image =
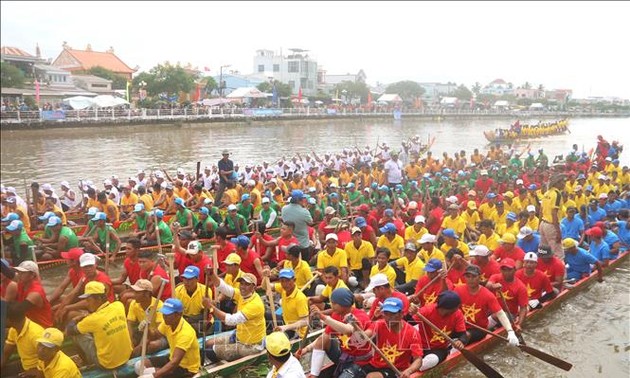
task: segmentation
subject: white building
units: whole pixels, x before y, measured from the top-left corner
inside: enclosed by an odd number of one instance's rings
[[[307,54],[308,50],[296,49],[288,49],[292,52],[286,56],[281,53],[277,53],[270,50],[257,50],[254,59],[254,73],[268,77],[273,77],[273,79],[289,85],[293,89],[293,94],[297,94],[301,87],[303,96],[315,95],[317,93],[318,75],[318,68],[317,61]]]
[[[492,95],[499,96],[510,94],[512,94],[513,90],[512,85],[506,82],[502,79],[496,79],[481,89],[480,94],[488,94]]]
[[[457,88],[457,84],[453,83],[424,82],[418,84],[424,89],[424,93],[422,96],[422,100],[428,104],[435,103],[439,102],[442,97],[448,97],[452,95]]]

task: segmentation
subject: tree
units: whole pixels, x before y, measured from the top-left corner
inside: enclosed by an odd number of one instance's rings
[[[472,92],[478,96],[482,88],[481,84],[479,82],[475,82],[473,86],[472,87]]]
[[[273,84],[269,82],[263,82],[259,84],[256,88],[262,92],[268,93],[272,93],[274,84],[276,86],[276,90],[279,97],[284,97],[289,98],[292,94],[292,87],[287,84],[274,80]]]
[[[529,82],[525,82],[522,86],[523,89],[531,89],[532,86],[531,85]]]
[[[206,93],[210,93],[214,90],[218,88],[218,84],[217,83],[213,77],[209,76],[210,77],[207,77],[202,80],[202,84]]]
[[[9,63],[5,62],[0,62],[0,72],[2,87],[5,88],[19,88],[23,87],[25,80],[25,75],[23,71],[17,67]]]
[[[545,89],[545,88],[543,84],[540,84],[538,88],[539,91],[544,91]]]
[[[341,96],[345,93],[346,98],[351,99],[360,99],[360,102],[363,103],[367,101],[369,89],[366,84],[360,81],[355,82],[351,81],[344,81],[337,84],[333,89],[333,91]]]
[[[112,71],[100,66],[95,66],[86,71],[87,75],[88,74],[103,78],[112,81],[112,89],[116,90],[125,89],[127,84],[127,80],[124,76],[117,74]]]
[[[465,85],[462,84],[457,87],[453,93],[453,97],[455,97],[461,100],[469,100],[472,98],[473,94]]]
[[[411,81],[400,81],[389,85],[386,89],[386,93],[391,94],[396,94],[400,95],[403,100],[412,102],[417,98],[422,96],[425,91],[417,82]]]
[[[162,94],[171,97],[182,92],[188,93],[194,89],[196,76],[188,72],[180,66],[174,66],[167,62],[154,67],[148,72],[142,72],[132,80],[134,88],[138,89],[141,82],[147,83],[145,87],[149,96],[156,96]]]

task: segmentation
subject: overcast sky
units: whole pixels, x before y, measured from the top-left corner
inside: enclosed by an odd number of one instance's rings
[[[217,74],[221,65],[230,64],[242,73],[252,73],[254,52],[258,49],[287,50],[294,47],[308,49],[329,74],[355,73],[363,68],[369,84],[386,83],[407,79],[425,82],[434,81],[463,83],[470,87],[476,81],[485,84],[497,77],[521,86],[526,80],[535,85],[542,84],[548,89],[571,88],[577,98],[592,96],[615,96],[630,98],[628,38],[630,34],[630,4],[626,2],[461,2],[432,3],[428,2],[165,2],[11,2],[2,0],[1,5],[1,45],[19,47],[33,54],[38,42],[44,57],[56,58],[64,41],[74,48],[84,49],[89,42],[94,50],[103,51],[113,46],[117,55],[131,67],[139,66],[142,72],[165,60],[211,69],[210,74]]]

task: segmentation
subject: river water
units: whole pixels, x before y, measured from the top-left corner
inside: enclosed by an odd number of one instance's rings
[[[290,157],[297,152],[335,152],[354,145],[374,147],[377,142],[385,142],[397,148],[401,141],[417,134],[426,140],[428,136],[437,136],[432,152],[437,156],[445,151],[451,154],[464,148],[469,155],[475,147],[484,151],[488,144],[481,131],[506,126],[515,120],[498,119],[449,120],[437,121],[404,119],[398,123],[392,120],[335,120],[209,124],[97,127],[66,129],[1,131],[1,179],[3,184],[16,187],[23,194],[24,181],[49,182],[57,188],[63,179],[77,184],[79,179],[90,179],[98,183],[115,173],[122,179],[134,174],[137,169],[165,169],[173,173],[179,166],[192,173],[198,160],[204,165],[217,163],[222,149],[227,148],[233,153],[232,159],[243,167],[246,163],[273,162],[283,156]],[[630,285],[630,262],[626,261],[622,268],[609,275],[604,283],[592,285],[589,289],[570,299],[544,318],[526,325],[524,335],[529,344],[573,363],[573,369],[567,373],[512,348],[498,347],[485,354],[483,358],[506,377],[630,377]],[[630,135],[627,118],[577,118],[570,121],[571,134],[531,141],[532,149],[543,148],[550,159],[559,154],[566,154],[574,143],[587,151],[595,145],[596,135],[601,134],[610,141],[616,140],[630,148]],[[46,288],[50,293],[66,273],[65,266],[43,272]],[[471,365],[465,365],[451,373],[450,377],[470,377],[483,376]],[[628,166],[630,153],[626,152],[620,164]],[[117,277],[120,267],[112,266],[112,276]]]

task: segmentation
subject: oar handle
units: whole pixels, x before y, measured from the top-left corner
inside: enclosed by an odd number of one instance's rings
[[[300,291],[303,291],[309,288],[311,285],[319,276],[316,272],[311,279],[300,288]]]
[[[168,259],[169,278],[171,286],[171,298],[175,298],[175,288],[174,267],[174,260],[175,254],[171,252],[170,253],[166,253],[167,261]]]
[[[161,279],[160,286],[155,304],[152,308],[147,318],[147,323],[143,331],[142,347],[141,356],[141,364],[144,370],[144,361],[146,357],[148,342],[148,335],[150,324],[152,323],[156,313],[158,304],[164,290],[165,285],[168,281]]]
[[[277,319],[275,311],[275,306],[272,289],[271,290],[271,285],[269,279],[270,278],[266,276],[262,279],[265,283],[266,290],[266,294],[268,298],[271,312],[272,319],[274,330],[277,326]]]

